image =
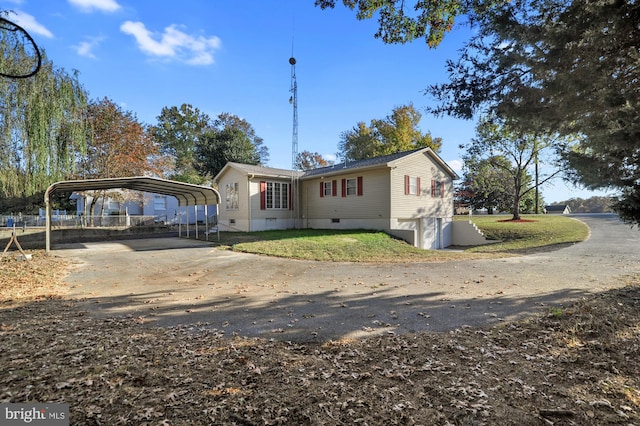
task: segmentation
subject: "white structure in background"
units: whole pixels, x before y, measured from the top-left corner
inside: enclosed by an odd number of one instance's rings
[[[171,225],[205,223],[205,214],[209,216],[209,224],[216,224],[217,208],[216,204],[207,206],[206,211],[204,206],[192,206],[180,207],[177,198],[171,196],[142,192],[136,192],[128,191],[126,200],[122,201],[107,197],[103,207],[103,199],[98,199],[94,207],[94,217],[135,216],[141,216],[153,219],[153,223]],[[76,201],[76,211],[79,216],[87,216],[91,214],[88,210],[94,197],[74,192],[70,198]]]

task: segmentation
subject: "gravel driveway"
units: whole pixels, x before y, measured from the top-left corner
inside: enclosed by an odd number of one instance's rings
[[[615,215],[576,215],[576,219],[584,221],[592,230],[588,241],[568,247],[532,255],[492,260],[459,261],[440,263],[368,264],[333,263],[287,260],[224,251],[197,241],[182,239],[156,239],[54,246],[54,255],[76,260],[77,265],[65,281],[71,285],[70,297],[80,300],[80,307],[97,316],[127,316],[160,326],[195,324],[224,331],[226,335],[257,336],[281,340],[312,341],[423,331],[447,331],[466,326],[480,327],[545,311],[589,294],[625,285],[624,277],[640,273],[640,230],[621,223]]]

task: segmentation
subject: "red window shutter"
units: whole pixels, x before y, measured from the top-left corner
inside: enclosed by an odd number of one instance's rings
[[[260,181],[260,207],[261,211],[266,209],[266,182],[264,181]]]
[[[337,182],[338,181],[334,180],[332,182],[332,196],[337,196]]]
[[[421,194],[421,181],[420,177],[418,177],[416,178],[417,182],[417,194],[415,195],[420,196]]]
[[[320,197],[324,197],[324,182],[322,179],[320,182]]]
[[[357,177],[357,194],[358,196],[362,196],[363,194],[363,178],[364,177],[361,176]]]
[[[409,175],[405,175],[404,178],[404,193],[405,195],[409,195],[410,191],[410,177]]]
[[[440,192],[441,198],[444,198],[445,188],[445,181],[441,181],[441,194]]]
[[[342,179],[341,181],[342,187],[342,197],[346,197],[346,179]]]
[[[433,180],[431,182],[431,196],[434,197],[436,196],[436,182],[437,181]]]

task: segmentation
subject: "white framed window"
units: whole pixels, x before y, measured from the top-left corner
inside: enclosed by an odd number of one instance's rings
[[[332,182],[330,181],[323,181],[323,195],[326,196],[332,196],[333,186]]]
[[[153,202],[154,202],[154,211],[157,212],[165,212],[167,209],[167,197],[163,195],[159,195],[155,194]]]
[[[239,207],[239,187],[237,182],[232,183],[226,183],[226,210],[237,210]]]
[[[418,195],[418,177],[412,176],[410,176],[409,179],[408,194],[411,195]]]
[[[416,176],[404,175],[404,194],[408,195],[421,196],[421,181],[420,177]]]
[[[289,209],[289,196],[290,184],[282,182],[266,182],[266,190],[265,194],[266,202],[266,209],[280,209],[285,210]]]
[[[107,201],[106,206],[106,210],[113,211],[118,211],[120,208],[120,202],[117,200],[110,198],[108,198]]]
[[[342,197],[353,196],[363,196],[363,176],[359,176],[356,178],[346,178],[342,179]]]
[[[357,195],[357,179],[353,178],[349,179],[346,179],[346,195],[349,196],[353,196]]]

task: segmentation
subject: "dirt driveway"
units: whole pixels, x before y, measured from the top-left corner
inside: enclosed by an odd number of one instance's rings
[[[445,331],[467,326],[485,326],[501,321],[514,319],[559,306],[588,294],[624,285],[624,276],[640,273],[640,231],[620,223],[614,215],[576,216],[590,226],[590,240],[573,246],[537,254],[503,259],[437,263],[382,264],[333,263],[287,260],[223,251],[201,242],[183,239],[156,239],[54,246],[54,255],[73,259],[78,263],[66,280],[71,288],[69,296],[81,300],[81,306],[94,316],[130,316],[160,326],[184,324],[219,329],[227,335],[255,336],[294,341],[316,341],[418,331]]]

